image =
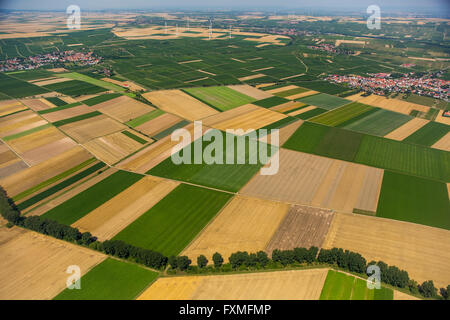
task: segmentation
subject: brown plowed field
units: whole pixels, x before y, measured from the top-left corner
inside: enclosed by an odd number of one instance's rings
[[[290,250],[297,247],[310,248],[308,247],[314,246],[320,248],[330,227],[334,215],[331,210],[327,210],[295,205],[290,208],[288,213],[283,220],[275,234],[266,247],[265,250],[270,256],[274,249]]]
[[[257,175],[241,190],[241,194],[265,199],[269,199],[338,210],[352,213],[354,208],[376,211],[382,174],[383,170],[352,163],[284,149],[280,149],[280,160],[279,171],[274,175]]]

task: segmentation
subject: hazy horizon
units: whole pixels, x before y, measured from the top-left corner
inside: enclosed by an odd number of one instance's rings
[[[52,11],[64,11],[69,5],[74,4],[80,6],[81,10],[89,11],[106,10],[172,10],[243,10],[250,11],[267,10],[274,11],[293,10],[297,12],[301,12],[320,13],[329,12],[330,14],[340,12],[356,12],[365,13],[367,6],[374,4],[380,6],[382,12],[391,13],[397,12],[423,14],[437,14],[441,16],[449,16],[450,6],[449,1],[443,0],[430,0],[426,1],[420,0],[361,0],[357,1],[351,0],[299,0],[295,1],[289,0],[278,1],[275,7],[274,1],[264,0],[218,0],[214,1],[196,0],[190,0],[188,3],[184,0],[154,0],[150,1],[136,0],[118,1],[120,0],[99,0],[95,2],[87,0],[41,0],[38,2],[30,0],[0,0],[0,9],[7,10]]]

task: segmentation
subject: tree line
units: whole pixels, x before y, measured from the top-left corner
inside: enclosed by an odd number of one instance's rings
[[[93,236],[88,232],[81,233],[77,228],[65,225],[53,220],[43,218],[39,216],[22,216],[19,210],[11,198],[9,198],[5,190],[0,185],[0,212],[3,218],[8,221],[9,226],[15,225],[63,240],[87,247],[116,257],[133,261],[155,269],[164,269],[167,264],[167,257],[158,252],[134,246],[118,240],[107,240],[103,242],[98,241],[96,237]]]
[[[370,276],[367,272],[367,266],[376,265],[380,268],[381,281],[398,288],[407,288],[413,295],[418,293],[427,298],[437,298],[438,290],[431,279],[420,284],[411,279],[406,271],[394,266],[390,266],[382,261],[372,261],[367,263],[366,259],[358,253],[340,248],[320,249],[316,247],[304,248],[299,247],[291,250],[273,250],[271,257],[264,251],[249,253],[245,251],[239,251],[231,254],[228,259],[229,263],[225,263],[223,256],[217,252],[212,255],[212,266],[204,255],[197,256],[197,266],[191,266],[192,261],[186,256],[173,256],[167,257],[158,252],[134,246],[120,240],[108,240],[100,242],[88,232],[81,233],[78,229],[38,216],[22,216],[12,199],[8,197],[6,192],[0,185],[0,215],[8,221],[8,226],[15,225],[63,240],[85,246],[112,256],[129,260],[156,269],[162,270],[168,265],[170,266],[169,273],[184,272],[192,273],[209,271],[216,272],[226,272],[240,270],[265,269],[275,269],[301,265],[324,264],[339,268],[353,273]],[[440,295],[446,300],[450,299],[450,284],[446,287],[439,290]]]

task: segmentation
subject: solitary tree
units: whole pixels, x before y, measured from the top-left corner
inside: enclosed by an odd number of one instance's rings
[[[217,253],[214,253],[212,257],[214,265],[216,268],[220,268],[223,264],[224,261],[222,255],[220,253],[216,252]]]
[[[201,255],[197,257],[197,264],[199,268],[203,268],[207,266],[208,262],[207,258],[203,255]]]
[[[437,293],[437,289],[436,289],[432,280],[430,280],[423,282],[419,287],[419,292],[425,297],[435,297]]]

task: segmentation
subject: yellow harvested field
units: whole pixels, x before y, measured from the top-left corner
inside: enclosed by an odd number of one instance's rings
[[[92,139],[126,129],[126,126],[104,115],[101,115],[82,120],[64,125],[59,128],[80,143],[84,143]]]
[[[39,111],[44,110],[55,107],[54,105],[44,99],[22,99],[21,102],[25,105],[31,109],[35,111]]]
[[[311,90],[304,92],[300,93],[285,97],[287,99],[293,100],[312,95],[319,93],[319,92],[312,90]]]
[[[433,143],[432,148],[441,149],[441,150],[450,151],[450,132],[447,133],[447,134],[440,139],[434,144]]]
[[[145,114],[155,110],[155,108],[126,96],[120,96],[120,97],[97,104],[93,108],[97,109],[103,113],[121,122],[126,122]]]
[[[66,192],[58,193],[54,195],[51,199],[46,199],[42,202],[30,209],[26,214],[33,215],[41,215],[57,206],[62,203],[70,199],[80,193],[111,175],[118,171],[114,168],[105,169],[101,174],[95,173],[86,179],[82,181],[82,183],[77,185]]]
[[[264,92],[267,92],[271,94],[279,93],[280,92],[287,91],[289,90],[298,88],[298,86],[294,85],[289,85],[285,86],[273,89]]]
[[[138,297],[138,300],[199,300],[318,300],[329,269],[318,269],[267,272],[243,274],[224,275],[214,276],[189,276],[167,277],[157,279],[142,295]]]
[[[72,79],[60,77],[56,77],[56,78],[40,81],[33,82],[34,85],[43,86],[58,83],[72,80]]]
[[[325,248],[337,247],[357,252],[363,255],[368,261],[375,260],[381,260],[390,265],[394,265],[409,272],[409,277],[421,283],[426,280],[433,280],[438,288],[446,286],[450,283],[450,270],[448,266],[450,259],[450,231],[417,224],[364,215],[342,214],[336,213],[329,232],[323,246]]]
[[[2,257],[0,265],[2,272],[0,276],[0,299],[16,300],[21,299],[51,299],[66,288],[66,281],[69,275],[66,271],[69,266],[76,265],[80,267],[82,275],[86,274],[91,268],[105,259],[104,255],[96,251],[80,247],[70,243],[52,238],[30,231],[15,227],[11,229],[0,228],[0,250]]]
[[[442,123],[449,125],[450,125],[450,117],[445,117],[443,116],[444,110],[440,110],[435,120],[434,121]]]
[[[217,111],[180,90],[164,90],[162,91],[154,91],[143,94],[143,97],[159,108],[169,113],[172,113],[178,116],[191,121],[200,119],[219,113]]]
[[[20,102],[16,100],[5,100],[7,101],[2,101],[0,104],[0,116],[3,116],[23,110],[27,109],[27,107],[25,106]]]
[[[258,129],[274,122],[278,121],[287,117],[286,115],[250,104],[248,104],[243,106],[235,108],[207,118],[203,120],[203,124],[207,126],[222,130],[232,129],[236,130],[241,129],[245,131],[253,129],[254,130]]]
[[[275,83],[265,83],[261,84],[258,84],[254,87],[258,88],[262,88],[270,86],[275,85]]]
[[[117,162],[128,155],[142,148],[143,146],[142,144],[127,136],[121,132],[117,132],[112,134],[97,138],[89,141],[82,145],[97,158],[106,163],[111,165]],[[149,141],[153,140],[143,136],[136,132],[132,133],[136,135],[143,139]]]
[[[303,103],[294,101],[290,101],[270,108],[270,110],[277,111],[283,113],[300,107],[306,105]]]
[[[390,99],[380,96],[372,94],[370,96],[357,100],[358,102],[385,109],[405,114],[409,115],[413,110],[417,110],[423,112],[428,112],[429,107],[396,99]]]
[[[121,162],[116,166],[119,168],[139,173],[144,173],[146,172],[167,158],[171,156],[172,152],[176,152],[179,150],[174,150],[174,147],[180,142],[171,140],[171,136],[167,136],[160,140],[159,140],[147,147]],[[193,137],[194,128],[193,124],[189,124],[183,128],[188,130]],[[190,142],[186,142],[183,146],[184,147]],[[203,128],[202,132],[204,135],[205,128]]]
[[[274,234],[289,209],[289,205],[284,203],[243,196],[235,196],[222,210],[219,214],[198,236],[181,254],[186,255],[195,263],[198,256],[203,254],[212,262],[212,255],[216,252],[220,252],[226,261],[233,252],[242,251],[246,251],[250,253],[255,253],[264,249]]]
[[[4,117],[0,119],[0,136],[3,137],[11,135],[34,128],[34,127],[41,126],[47,123],[47,122],[37,115],[31,111],[25,111],[19,113]]]
[[[301,109],[288,113],[289,116],[295,116],[315,109],[317,108],[314,106],[308,106],[306,107]]]
[[[9,196],[13,196],[61,173],[91,158],[93,156],[80,146],[75,146],[75,147],[55,157],[53,157],[35,166],[28,168],[8,177],[4,179],[0,179],[0,185],[4,187],[8,193]]]
[[[248,85],[229,85],[228,87],[234,90],[251,97],[255,99],[260,100],[272,97],[272,95],[266,92],[253,87]]]
[[[164,113],[156,118],[134,128],[134,129],[150,136],[153,136],[183,120],[183,119],[177,116],[168,113]]]
[[[240,194],[261,198],[332,209],[352,213],[354,208],[375,212],[377,204],[382,180],[383,170],[352,163],[284,149],[280,149],[280,162],[279,171],[274,175],[257,175],[241,190]]]
[[[261,73],[256,74],[252,75],[239,78],[237,79],[240,81],[244,81],[251,80],[263,77],[267,76],[266,75]]]
[[[155,177],[146,176],[113,198],[91,212],[73,224],[71,225],[77,228],[82,232],[89,231],[101,241],[110,239],[156,204],[175,188],[180,183]]]
[[[418,130],[429,122],[428,120],[417,118],[413,118],[413,119],[404,124],[393,131],[384,136],[387,138],[395,140],[400,141],[404,139],[413,133]]]
[[[43,118],[50,122],[54,122],[66,119],[84,114],[89,113],[93,111],[92,108],[85,105],[82,105],[78,106],[49,113],[43,114],[42,115]]]
[[[394,300],[420,300],[420,299],[408,294],[406,294],[397,290],[393,290],[394,294]]]
[[[146,89],[144,87],[140,86],[135,83],[131,81],[120,81],[109,78],[102,78],[101,80],[115,84],[129,89],[132,91],[145,91]]]
[[[336,46],[338,46],[343,43],[346,44],[359,44],[364,46],[366,43],[365,41],[349,40],[336,40],[335,45]]]
[[[21,153],[47,144],[67,137],[59,131],[59,130],[52,126],[32,133],[15,139],[9,140],[8,143],[16,152]]]

